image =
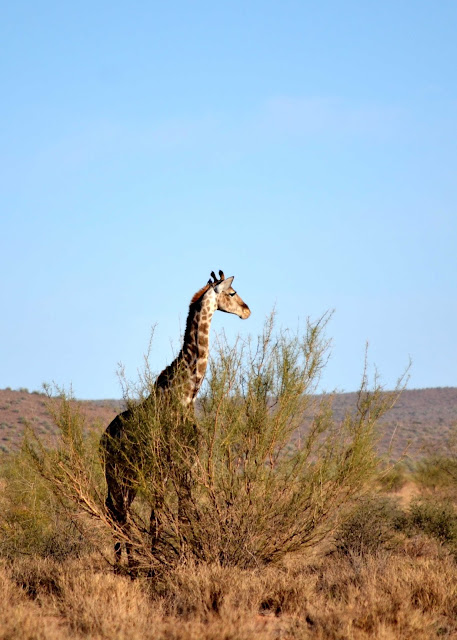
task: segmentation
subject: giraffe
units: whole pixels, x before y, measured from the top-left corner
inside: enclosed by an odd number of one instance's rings
[[[249,308],[232,287],[234,277],[225,278],[224,274],[220,269],[219,278],[211,271],[211,277],[207,284],[194,294],[190,302],[182,348],[175,359],[159,375],[154,384],[153,393],[142,402],[147,404],[153,395],[169,396],[172,392],[174,398],[186,413],[188,424],[190,419],[191,430],[196,431],[195,424],[192,424],[194,413],[194,404],[205,375],[209,353],[209,337],[211,321],[216,309],[236,315],[242,319],[247,319],[251,313]],[[116,416],[106,429],[101,439],[101,450],[104,461],[108,494],[105,502],[108,516],[128,537],[129,525],[129,511],[136,494],[135,481],[135,458],[140,456],[140,452],[136,451],[129,436],[129,423],[133,422],[133,411],[131,407]],[[153,548],[158,538],[158,529],[155,511],[153,507],[151,515],[150,533]],[[115,565],[118,569],[121,561],[122,545],[118,540],[115,544]],[[131,545],[126,545],[129,566],[131,563]]]

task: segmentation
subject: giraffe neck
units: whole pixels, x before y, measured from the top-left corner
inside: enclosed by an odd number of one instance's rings
[[[209,352],[209,336],[211,321],[217,306],[215,296],[206,295],[190,304],[182,348],[177,357],[159,376],[156,383],[158,387],[169,388],[176,383],[182,390],[182,400],[184,404],[189,404],[194,401],[203,380],[206,370]]]
[[[191,305],[188,316],[188,323],[189,329],[185,334],[182,351],[184,361],[190,373],[193,384],[192,395],[192,400],[194,399],[202,383],[206,370],[209,353],[209,337],[210,327],[213,315],[216,309],[216,303],[212,297],[206,296],[200,301],[200,304],[196,303],[197,308],[193,310]]]

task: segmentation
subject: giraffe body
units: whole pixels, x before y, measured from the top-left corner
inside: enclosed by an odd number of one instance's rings
[[[209,355],[209,337],[211,321],[216,310],[238,315],[242,319],[248,318],[250,314],[249,308],[231,286],[234,277],[226,279],[220,270],[218,280],[212,271],[212,280],[195,294],[190,302],[182,348],[175,360],[160,373],[155,382],[153,394],[142,402],[147,403],[154,394],[172,395],[181,406],[188,422],[193,420],[194,404],[205,374]],[[135,456],[141,457],[140,452],[136,452],[129,437],[129,426],[132,422],[134,410],[128,408],[117,416],[108,426],[101,440],[101,448],[105,463],[105,473],[108,489],[106,504],[108,514],[116,525],[128,535],[129,527],[128,521],[129,509],[136,495],[135,480]],[[158,536],[154,510],[151,515],[151,536],[153,546]],[[117,565],[121,558],[121,545],[119,541],[115,546],[116,561]],[[131,556],[128,544],[126,545],[130,564]],[[127,454],[126,446],[130,447]]]

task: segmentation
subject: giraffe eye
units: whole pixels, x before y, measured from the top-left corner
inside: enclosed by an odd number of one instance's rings
[[[228,294],[232,297],[236,295],[236,294],[237,293],[235,291]]]

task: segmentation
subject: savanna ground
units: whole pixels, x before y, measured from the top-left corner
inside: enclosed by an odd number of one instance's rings
[[[387,394],[375,382],[369,391],[365,376],[353,407],[340,416],[331,411],[331,399],[312,401],[313,382],[325,357],[325,347],[313,325],[300,345],[288,336],[272,340],[265,333],[244,362],[224,345],[208,376],[208,385],[201,398],[200,444],[190,457],[182,452],[174,462],[181,472],[170,482],[159,484],[163,468],[148,468],[147,478],[141,475],[135,518],[137,529],[129,534],[140,559],[154,571],[114,571],[112,542],[119,532],[104,512],[103,499],[106,491],[97,448],[102,426],[98,420],[81,416],[80,406],[60,392],[51,403],[49,421],[60,431],[60,442],[50,445],[45,434],[30,434],[20,451],[2,455],[0,477],[0,638],[28,640],[77,638],[197,640],[224,639],[402,639],[457,638],[457,453],[452,428],[442,446],[413,459],[407,456],[395,463],[375,453],[376,444],[383,435],[382,421],[397,394]],[[151,552],[142,519],[159,487],[163,487],[161,521],[164,536],[159,552]],[[180,480],[184,464],[192,474],[193,505],[184,522],[177,515],[176,485]],[[140,410],[137,421],[155,433],[154,448],[170,446],[151,416]],[[315,416],[298,442],[292,437],[305,414]]]
[[[86,548],[76,531],[59,531],[58,524],[43,548],[35,552],[30,547],[26,553],[6,553],[0,567],[0,637],[12,639],[116,638],[193,639],[304,638],[340,639],[353,638],[457,638],[457,568],[456,561],[457,521],[454,510],[441,492],[431,494],[424,489],[421,502],[406,503],[398,499],[403,493],[375,493],[360,503],[359,510],[334,540],[307,552],[286,557],[279,565],[247,569],[206,564],[184,564],[171,570],[160,580],[115,575],[97,553]]]

